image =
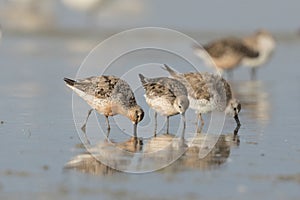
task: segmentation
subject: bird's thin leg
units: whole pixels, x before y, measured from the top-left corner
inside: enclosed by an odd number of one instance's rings
[[[90,109],[88,112],[88,114],[86,118],[85,122],[81,128],[81,129],[83,132],[83,134],[86,144],[90,144],[90,140],[89,142],[87,135],[86,134],[86,126],[88,119],[90,115],[93,110],[94,109]]]
[[[256,80],[256,69],[257,68],[253,67],[251,69],[251,80]]]
[[[202,115],[200,112],[197,117],[197,127],[196,131],[197,133],[201,133],[202,131],[202,129],[204,125],[204,121],[202,117]],[[199,122],[198,124],[199,120],[201,121],[201,125],[199,129]]]
[[[154,137],[156,137],[157,127],[157,112],[155,112],[154,115]]]
[[[110,125],[109,121],[108,116],[105,115],[107,128],[108,132],[110,129]]]
[[[201,113],[199,114],[201,122],[201,127],[204,126],[204,121]]]
[[[110,133],[110,129],[107,129],[107,135],[106,136],[108,140]]]
[[[169,134],[169,116],[167,116],[167,134]]]
[[[199,125],[200,113],[197,113],[196,124],[196,134],[198,131]]]
[[[94,109],[90,109],[88,112],[88,114],[86,118],[85,122],[81,128],[81,129],[85,134],[86,132],[86,126],[88,119],[90,115],[93,110]]]
[[[201,133],[204,125],[204,120],[201,113],[198,115],[200,116],[201,126],[200,127],[197,131],[197,133]]]

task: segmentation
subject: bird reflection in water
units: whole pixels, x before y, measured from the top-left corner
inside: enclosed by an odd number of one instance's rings
[[[238,136],[233,134],[220,135],[206,134],[199,134],[192,138],[188,138],[184,140],[180,137],[176,137],[170,134],[164,134],[152,138],[147,141],[140,141],[137,143],[132,139],[122,143],[111,143],[107,141],[102,142],[95,146],[87,149],[89,151],[78,155],[73,158],[65,165],[65,169],[74,169],[78,171],[95,175],[110,175],[124,171],[129,171],[134,172],[135,168],[127,168],[134,162],[138,162],[134,165],[138,171],[138,169],[144,168],[146,171],[161,165],[161,163],[166,163],[166,165],[159,168],[157,168],[165,172],[184,171],[192,169],[195,170],[211,170],[219,167],[226,162],[230,154],[231,147],[238,146],[239,144]],[[134,154],[131,153],[140,153],[142,159],[134,160]],[[237,139],[232,139],[237,136]],[[151,165],[148,169],[148,165]]]
[[[115,143],[108,140],[101,142],[94,146],[85,146],[87,151],[74,157],[65,165],[65,169],[75,169],[81,172],[93,174],[98,175],[110,175],[119,171],[115,169],[123,169],[116,166],[122,166],[126,167],[131,161],[131,158],[129,157],[130,153],[140,152],[142,149],[143,141],[139,139],[137,140],[133,137],[125,142],[119,143]],[[100,160],[106,162],[101,164]]]
[[[197,136],[194,140],[192,144],[187,150],[184,155],[180,157],[180,158],[167,168],[163,169],[167,172],[182,171],[189,169],[202,170],[210,170],[215,169],[219,167],[226,162],[230,154],[230,148],[240,144],[233,142],[232,138],[235,135],[220,135],[220,138],[216,135],[212,136],[208,136],[210,138],[204,138],[207,136],[201,136]],[[212,149],[210,145],[215,145]]]

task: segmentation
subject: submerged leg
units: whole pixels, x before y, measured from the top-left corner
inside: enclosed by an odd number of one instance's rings
[[[199,126],[200,113],[197,114],[196,123],[196,134],[198,132]]]
[[[167,116],[167,134],[169,134],[169,116]]]
[[[88,112],[88,114],[86,118],[85,122],[81,128],[81,129],[85,134],[86,132],[86,126],[88,119],[90,115],[93,110],[94,109],[90,109]]]
[[[256,69],[257,68],[253,67],[251,69],[251,80],[256,80]]]
[[[234,135],[233,137],[233,141],[237,142],[236,143],[236,145],[239,145],[240,143],[239,135]]]
[[[201,127],[204,126],[204,121],[202,117],[202,114],[200,112],[199,116],[200,114],[201,126]]]
[[[156,137],[157,127],[157,112],[155,112],[154,115],[154,137]]]

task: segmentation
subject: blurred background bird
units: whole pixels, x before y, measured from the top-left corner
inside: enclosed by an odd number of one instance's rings
[[[223,38],[212,41],[202,46],[204,47],[198,46],[194,46],[194,51],[196,55],[203,59],[205,63],[209,66],[215,67],[222,75],[224,70],[227,72],[230,78],[232,77],[232,70],[239,66],[241,62],[244,58],[257,58],[259,55],[259,53],[245,45],[241,39],[234,37],[229,37],[227,38]]]
[[[242,61],[242,65],[246,67],[250,68],[251,74],[251,78],[252,80],[256,79],[256,69],[260,67],[269,61],[275,49],[276,45],[275,39],[274,38],[270,32],[264,29],[262,29],[257,31],[253,34],[243,38],[243,41],[246,46],[259,53],[260,54],[256,57],[244,57]]]

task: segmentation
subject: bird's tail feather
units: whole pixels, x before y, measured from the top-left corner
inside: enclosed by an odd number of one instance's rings
[[[145,76],[141,74],[139,74],[139,76],[140,80],[143,85],[146,84]]]
[[[163,69],[169,72],[170,75],[174,77],[178,76],[177,72],[175,71],[166,64],[165,63]]]

